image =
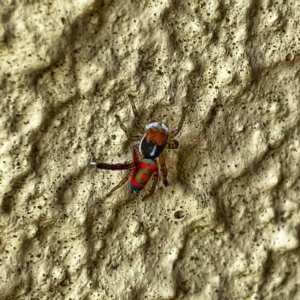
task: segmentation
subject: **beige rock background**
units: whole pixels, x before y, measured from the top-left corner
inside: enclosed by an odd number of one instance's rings
[[[232,1],[228,0],[188,1],[8,1],[1,5],[0,44],[1,144],[0,299],[198,299],[300,299],[299,201],[300,195],[299,165],[300,33],[300,4],[296,1]],[[106,199],[105,194],[124,176],[124,172],[104,171],[86,166],[90,158],[106,162],[131,161],[131,145],[113,117],[118,114],[132,133],[136,133],[129,97],[133,97],[144,124],[154,119],[164,121],[174,130],[180,119],[183,107],[189,108],[186,121],[178,138],[181,148],[166,152],[170,186],[166,190],[160,180],[155,195],[146,201],[140,201],[145,191],[138,195],[131,195],[127,184]]]

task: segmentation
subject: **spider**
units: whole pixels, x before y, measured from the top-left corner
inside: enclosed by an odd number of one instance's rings
[[[153,174],[153,183],[149,192],[143,199],[150,197],[154,193],[158,178],[158,166],[157,159],[158,159],[163,177],[163,183],[166,188],[168,186],[167,173],[167,169],[163,152],[164,149],[177,149],[179,145],[179,142],[173,138],[180,132],[185,118],[185,107],[183,110],[182,116],[177,129],[171,131],[165,123],[154,121],[146,125],[144,129],[140,122],[140,118],[136,108],[132,100],[130,100],[135,119],[135,122],[141,134],[139,135],[130,135],[126,127],[121,121],[119,116],[115,116],[120,126],[125,133],[128,139],[132,141],[140,141],[138,148],[143,158],[139,159],[136,151],[137,145],[134,146],[132,154],[133,158],[133,163],[114,164],[98,163],[92,161],[88,164],[95,165],[98,169],[115,170],[131,170],[126,175],[106,196],[110,196],[114,191],[122,186],[129,178],[131,175],[130,184],[131,192],[138,192],[143,189]]]

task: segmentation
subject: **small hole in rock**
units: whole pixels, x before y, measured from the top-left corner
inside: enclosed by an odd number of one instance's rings
[[[294,59],[294,55],[290,53],[286,56],[286,61],[292,61]]]
[[[177,219],[181,219],[185,217],[185,215],[183,211],[182,210],[178,210],[180,211],[176,211],[174,214],[174,217]]]

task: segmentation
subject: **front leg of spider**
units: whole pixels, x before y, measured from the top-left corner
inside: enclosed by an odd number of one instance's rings
[[[144,129],[142,125],[140,123],[140,117],[138,113],[132,97],[129,97],[133,112],[134,116],[134,122],[138,129],[141,134],[139,135],[131,135],[128,130],[127,128],[121,120],[119,116],[117,115],[115,115],[116,118],[120,126],[126,135],[127,139],[133,141],[140,141],[142,137],[141,133],[142,134],[144,134]]]
[[[172,139],[181,131],[183,124],[185,120],[185,117],[187,109],[185,106],[183,109],[181,118],[179,123],[177,129],[173,130],[170,135],[171,140]]]
[[[138,141],[140,140],[142,136],[140,135],[131,135],[129,132],[127,128],[123,123],[118,115],[115,115],[116,118],[119,124],[119,125],[124,132],[128,140],[134,141]]]
[[[138,128],[138,129],[142,135],[144,132],[144,128],[141,124],[140,121],[140,117],[137,110],[132,97],[129,97],[130,102],[132,107],[133,113],[135,118],[134,119],[135,123]]]

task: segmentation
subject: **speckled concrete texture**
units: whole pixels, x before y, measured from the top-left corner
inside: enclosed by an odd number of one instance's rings
[[[198,300],[293,300],[300,299],[300,211],[300,183],[299,176],[300,148],[299,110],[300,102],[300,5],[299,1],[241,1],[221,0],[195,1],[7,1],[0,6],[0,146],[0,299],[142,299],[152,300],[171,299]],[[129,142],[115,118],[116,113],[132,134],[137,134],[129,99],[133,99],[144,125],[153,120],[166,122],[171,129],[176,129],[184,107],[187,108],[186,120],[178,137],[179,149],[165,151],[168,170],[169,187],[165,188],[160,177],[155,194],[145,201],[141,201],[147,191],[131,195],[128,183],[109,196],[104,197],[125,175],[126,171],[104,171],[88,166],[89,159],[110,163],[130,162],[133,143]]]

